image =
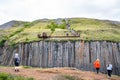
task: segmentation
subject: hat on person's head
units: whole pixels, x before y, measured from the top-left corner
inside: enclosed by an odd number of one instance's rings
[[[98,57],[97,60],[99,61]]]
[[[15,58],[17,58],[19,56],[18,53],[15,53]]]
[[[18,55],[18,53],[15,53],[15,55]]]

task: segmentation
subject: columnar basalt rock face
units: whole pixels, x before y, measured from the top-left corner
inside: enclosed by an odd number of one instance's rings
[[[52,68],[53,67],[72,67],[77,68],[82,70],[95,71],[93,64],[97,57],[98,58],[99,58],[101,62],[101,67],[100,71],[104,73],[106,73],[106,65],[109,61],[110,62],[113,64],[113,74],[120,75],[120,43],[116,43],[103,41],[93,41],[89,42],[79,41],[70,41],[62,42],[44,41],[38,41],[40,42],[24,43],[18,44],[18,45],[15,49],[13,48],[8,47],[4,46],[5,47],[0,48],[0,65],[14,66],[13,59],[14,55],[17,51],[19,53],[21,60],[21,65],[27,66],[40,67]]]

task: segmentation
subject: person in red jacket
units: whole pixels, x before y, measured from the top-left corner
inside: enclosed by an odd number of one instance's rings
[[[100,60],[98,58],[94,63],[94,67],[96,70],[98,75],[99,72],[100,66]]]

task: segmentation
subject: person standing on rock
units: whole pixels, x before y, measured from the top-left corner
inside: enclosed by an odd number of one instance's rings
[[[112,73],[113,68],[112,64],[109,62],[107,65],[107,73],[110,78]]]
[[[19,72],[19,70],[20,58],[18,53],[15,53],[14,58],[15,70],[15,72]]]
[[[99,72],[100,66],[100,59],[99,61],[98,57],[94,63],[94,67],[96,70],[98,75]]]

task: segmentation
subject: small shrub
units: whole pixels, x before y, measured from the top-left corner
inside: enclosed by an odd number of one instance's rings
[[[0,39],[0,47],[3,47],[5,42],[9,39],[8,38],[7,36],[2,36]]]
[[[20,76],[16,76],[5,73],[0,73],[0,80],[35,80],[32,78],[27,78]]]
[[[31,68],[31,66],[23,66],[23,68]]]
[[[58,75],[60,76],[55,76],[57,77],[53,80],[80,80],[82,79],[78,78],[78,76],[65,75]]]
[[[32,24],[28,22],[24,24],[25,29],[26,28],[29,28]]]
[[[0,76],[0,80],[7,80],[9,76],[5,73],[1,73]]]
[[[0,40],[0,47],[3,47],[5,42],[7,41],[5,39],[1,39],[3,40]]]
[[[30,39],[26,38],[25,42],[28,42],[29,40]]]
[[[76,76],[64,75],[65,78],[69,80],[79,80],[77,76]]]
[[[11,41],[9,45],[10,45],[11,48],[15,48],[16,47],[16,43]]]

